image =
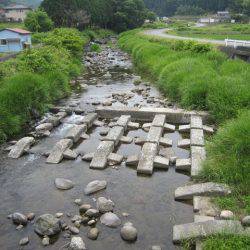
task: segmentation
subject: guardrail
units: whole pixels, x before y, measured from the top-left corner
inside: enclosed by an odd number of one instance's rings
[[[225,43],[226,47],[229,46],[233,46],[235,49],[237,46],[250,47],[250,41],[243,40],[239,40],[225,39]]]

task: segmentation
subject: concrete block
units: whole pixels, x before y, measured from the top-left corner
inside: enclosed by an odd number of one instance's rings
[[[174,132],[175,130],[175,125],[170,124],[166,123],[164,125],[164,131],[169,132]]]
[[[156,168],[166,170],[169,168],[169,159],[159,156],[156,156],[154,159],[154,168]]]
[[[159,143],[160,140],[163,132],[163,127],[155,127],[151,126],[148,134],[147,137],[146,141],[148,142],[155,143]]]
[[[185,171],[190,171],[191,167],[191,159],[176,159],[176,170]]]
[[[179,141],[178,142],[177,147],[185,149],[190,147],[190,139],[183,139]]]
[[[94,122],[97,118],[97,113],[90,113],[85,116],[84,117],[82,122],[86,124],[87,124],[88,128],[90,128],[93,124]]]
[[[204,133],[205,132],[208,134],[213,134],[214,132],[214,131],[213,127],[208,126],[204,125],[203,126]]]
[[[155,115],[154,120],[153,118],[152,126],[159,127],[163,127],[166,119],[166,116],[161,114],[157,114],[159,115]]]
[[[87,125],[85,124],[83,125],[75,125],[71,128],[69,130],[66,134],[64,138],[67,139],[71,139],[75,143],[79,141],[83,133],[87,131]]]
[[[137,155],[131,155],[133,156],[129,156],[126,161],[126,166],[137,166],[139,161],[139,156]]]
[[[178,131],[181,133],[186,133],[190,131],[190,124],[186,125],[180,125]]]
[[[114,126],[116,127],[112,127],[109,132],[107,136],[104,139],[104,140],[109,141],[113,141],[115,144],[115,146],[118,145],[119,142],[124,133],[124,128],[120,126]]]
[[[126,130],[129,122],[130,122],[131,118],[131,116],[129,115],[122,115],[117,121],[117,126],[120,126],[124,128],[124,130]]]
[[[194,196],[193,199],[193,206],[194,212],[199,213],[199,215],[209,216],[213,216],[213,217],[218,215],[219,214],[219,210],[213,202],[212,203],[211,197],[203,196]]]
[[[202,117],[195,115],[191,115],[191,119],[190,124],[191,129],[203,129]]]
[[[162,137],[161,139],[160,137],[159,144],[163,146],[170,147],[172,146],[172,140],[168,138],[164,137]]]
[[[205,160],[206,156],[205,148],[203,147],[195,146],[191,146],[191,176],[193,177],[198,175],[202,168],[202,162]]]
[[[128,128],[131,129],[139,129],[140,128],[140,124],[135,122],[129,122],[128,124]]]
[[[133,138],[132,137],[122,136],[120,140],[121,143],[129,144],[133,142]]]
[[[203,129],[191,129],[190,138],[190,142],[191,146],[204,146],[205,142],[204,141],[204,136]]]

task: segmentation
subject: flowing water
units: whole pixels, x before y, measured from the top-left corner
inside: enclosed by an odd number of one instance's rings
[[[151,177],[138,176],[135,170],[122,164],[117,169],[110,167],[101,171],[89,169],[89,163],[82,161],[80,157],[73,161],[65,160],[56,165],[45,164],[46,159],[42,154],[49,151],[54,145],[67,131],[76,122],[81,122],[82,116],[73,114],[67,117],[61,125],[53,130],[49,138],[42,139],[32,148],[32,152],[16,160],[8,158],[6,152],[0,151],[0,182],[1,186],[0,199],[0,250],[6,250],[19,249],[19,239],[29,235],[30,243],[22,248],[31,250],[44,249],[41,243],[41,239],[35,234],[33,225],[30,223],[20,231],[15,230],[16,226],[12,224],[11,220],[7,219],[7,215],[17,211],[24,213],[33,212],[38,216],[45,213],[54,214],[58,212],[64,212],[63,219],[70,224],[70,218],[66,217],[66,213],[73,215],[78,214],[78,208],[73,201],[77,198],[81,198],[85,203],[89,203],[95,206],[94,198],[104,196],[111,199],[115,204],[115,213],[121,218],[122,222],[131,221],[138,230],[138,238],[136,242],[130,244],[122,240],[120,236],[120,228],[109,228],[98,222],[97,227],[101,232],[96,242],[87,238],[88,227],[81,226],[79,234],[83,239],[88,249],[122,250],[127,249],[150,249],[154,245],[159,245],[165,250],[178,249],[172,243],[172,229],[174,224],[193,222],[193,214],[191,205],[174,201],[174,190],[189,181],[189,177],[176,172],[173,166],[167,171],[155,171]],[[110,49],[103,45],[103,52],[84,76],[83,82],[89,83],[85,92],[72,94],[70,98],[63,100],[58,104],[67,106],[74,103],[86,111],[92,111],[98,106],[92,102],[102,102],[108,99],[112,100],[111,93],[129,93],[135,88],[131,67],[131,63],[126,54],[116,49]],[[140,94],[133,92],[134,96],[128,100],[125,104],[118,101],[113,102],[112,106],[161,106],[160,100],[161,96],[157,89],[151,85],[148,98],[143,98]],[[90,138],[75,145],[75,150],[82,154],[95,151],[100,141],[100,127],[95,127],[89,132]],[[83,190],[88,183],[96,179],[108,181],[107,189],[90,196],[85,196]],[[173,139],[173,150],[176,156],[182,158],[189,158],[189,151],[178,149],[176,145],[181,136],[178,132],[163,135]],[[76,184],[72,190],[60,191],[54,187],[54,180],[59,177],[70,179]],[[135,154],[140,152],[141,147],[133,143],[119,145],[116,151],[125,156]],[[63,237],[64,231],[46,249],[60,249],[70,240]],[[146,132],[140,129],[127,132],[128,136],[135,136],[146,137]],[[108,69],[112,77],[106,80],[103,76]],[[151,97],[155,97],[156,102],[146,102]],[[124,217],[121,213],[128,213],[129,217]],[[106,63],[105,70],[99,70]]]

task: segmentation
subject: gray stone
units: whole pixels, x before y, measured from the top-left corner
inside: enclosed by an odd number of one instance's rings
[[[214,220],[216,219],[212,216],[197,215],[194,215],[194,222],[202,222]]]
[[[42,243],[43,246],[48,246],[50,244],[50,240],[49,237],[45,236],[44,238],[43,236]]]
[[[191,159],[176,159],[176,170],[185,171],[190,171],[191,167]]]
[[[30,148],[33,143],[34,145],[35,139],[32,137],[25,137],[21,139],[11,148],[11,149],[8,155],[11,158],[16,159],[22,156]]]
[[[191,176],[193,177],[198,175],[202,168],[202,162],[205,160],[206,156],[205,148],[203,147],[195,146],[191,146]]]
[[[133,122],[129,122],[128,124],[128,128],[133,129],[139,129],[140,125],[139,123]]]
[[[110,166],[116,165],[120,164],[123,160],[124,157],[121,155],[113,153],[111,153],[108,157],[108,162]]]
[[[86,250],[86,246],[81,237],[77,237],[76,236],[72,237],[69,247],[70,250]]]
[[[250,227],[250,216],[248,216],[250,215],[246,216],[241,220],[243,221],[241,221],[243,226]]]
[[[69,226],[69,230],[72,234],[77,235],[75,234],[79,234],[79,229],[78,228],[73,226]]]
[[[222,212],[221,210],[220,217],[220,218],[225,220],[229,220],[234,218],[234,215],[232,211],[228,210],[223,210]]]
[[[191,129],[203,129],[202,117],[196,115],[192,115],[191,117],[190,124]]]
[[[166,158],[160,156],[156,156],[154,159],[154,168],[162,169],[167,170],[169,167],[169,160]]]
[[[137,155],[131,155],[133,156],[128,156],[127,160],[126,161],[126,165],[129,166],[136,166],[138,164],[139,160],[139,156]]]
[[[204,141],[204,136],[203,129],[191,129],[190,138],[190,142],[191,146],[204,146],[205,142]]]
[[[124,131],[124,128],[120,126],[115,126],[111,128],[108,134],[104,139],[106,141],[113,141],[116,147],[117,144],[118,146],[118,144],[120,140],[123,135]]]
[[[59,212],[55,214],[56,219],[57,218],[61,218],[63,215],[63,213]]]
[[[186,133],[190,131],[190,124],[186,125],[180,125],[178,131],[181,133]]]
[[[149,142],[154,143],[158,143],[161,138],[163,132],[163,128],[161,127],[152,127],[154,126],[150,127],[150,128],[146,141]]]
[[[152,123],[145,123],[144,125],[143,123],[142,129],[146,131],[149,131],[150,127],[151,127]]]
[[[73,223],[77,221],[81,221],[82,217],[79,215],[74,215],[71,219],[71,220]]]
[[[82,204],[79,208],[79,213],[82,214],[86,212],[87,210],[91,209],[91,205],[89,204]]]
[[[55,184],[56,188],[63,190],[67,190],[72,188],[74,187],[74,183],[70,180],[62,178],[56,178],[55,180]]]
[[[97,180],[93,181],[89,183],[88,184],[84,190],[84,193],[87,195],[91,194],[106,188],[107,184],[108,183],[104,180],[100,181],[101,180]]]
[[[34,129],[38,132],[47,131],[48,131],[52,130],[53,126],[53,124],[49,123],[43,123],[39,125]]]
[[[187,186],[180,187],[175,190],[175,199],[178,200],[188,200],[192,198],[194,196],[223,196],[227,195],[231,193],[231,191],[227,185],[214,183],[210,182],[206,182],[208,183],[202,183],[190,185],[185,185]]]
[[[75,125],[70,129],[69,130],[66,134],[65,137],[65,139],[69,139],[73,140],[74,143],[78,142],[80,139],[82,134],[87,131],[87,125],[83,124],[85,125]]]
[[[53,116],[49,116],[51,117],[48,117],[46,121],[47,123],[51,123],[53,126],[54,127],[58,126],[60,124],[60,120],[59,117]]]
[[[91,162],[94,156],[94,153],[89,153],[85,154],[82,158],[82,160],[89,162]]]
[[[121,223],[121,221],[117,215],[111,212],[106,212],[108,213],[103,214],[100,219],[101,223],[109,227],[118,227]]]
[[[86,140],[90,138],[90,136],[88,134],[84,133],[83,133],[80,138],[84,140]]]
[[[102,213],[110,212],[113,211],[114,205],[113,201],[109,199],[107,199],[104,197],[99,197],[97,200],[97,209]]]
[[[61,232],[60,220],[56,218],[53,215],[49,214],[42,214],[44,215],[39,216],[36,221],[34,227],[35,225],[35,231],[38,235],[43,236],[52,236],[57,234]]]
[[[129,144],[133,142],[133,138],[125,136],[122,136],[120,140],[121,143]]]
[[[27,237],[22,238],[19,242],[19,245],[22,246],[27,245],[29,242],[29,238]]]
[[[96,228],[92,228],[88,231],[87,236],[88,238],[92,240],[96,240],[97,239],[99,234],[99,230]]]
[[[164,125],[164,131],[169,132],[174,132],[175,130],[175,125],[170,124],[166,123]]]
[[[165,123],[166,117],[166,115],[160,114],[157,115],[156,114],[153,120],[152,125],[152,126],[159,127],[163,127]]]
[[[93,124],[94,126],[99,127],[103,127],[105,123],[103,121],[95,120]]]
[[[204,133],[205,132],[209,134],[213,134],[214,132],[214,131],[213,127],[208,126],[204,125],[203,126]]]
[[[17,230],[19,231],[23,229],[24,227],[24,226],[20,224],[20,225],[17,226],[16,229]]]
[[[107,135],[110,129],[111,128],[105,127],[103,128],[99,131],[99,133],[100,135],[105,136]]]
[[[143,138],[139,138],[139,137],[135,139],[134,143],[137,145],[142,145],[147,141]]]
[[[14,213],[13,213],[11,217],[14,224],[19,225],[26,225],[28,221],[27,217],[23,214],[16,212]]]
[[[125,223],[123,227],[122,226],[121,231],[120,233],[123,240],[127,241],[132,242],[136,241],[137,237],[137,230],[133,225],[132,223]]]
[[[172,146],[172,140],[165,137],[162,137],[161,139],[160,137],[159,144],[163,146],[170,147]]]
[[[173,242],[175,243],[179,243],[182,241],[192,239],[200,239],[202,238],[211,236],[222,233],[225,234],[235,234],[248,235],[250,231],[244,230],[244,229],[239,221],[231,220],[209,220],[211,221],[198,222],[179,225],[174,226],[173,231]]]
[[[35,213],[29,213],[27,214],[27,218],[30,222],[31,221],[35,218]]]
[[[85,213],[85,215],[91,218],[94,217],[94,218],[98,217],[100,213],[99,212],[97,209],[92,208],[88,209]]]
[[[162,250],[161,246],[152,246],[151,250]]]
[[[211,197],[201,196],[194,196],[193,199],[193,206],[194,212],[198,212],[200,215],[209,216],[213,216],[213,217],[217,215],[218,213],[218,209],[213,202],[212,203]]]
[[[72,160],[76,159],[78,155],[77,154],[76,152],[70,149],[66,149],[63,153],[63,156],[65,159]]]
[[[97,114],[95,113],[90,113],[88,114],[85,116],[84,115],[83,122],[83,123],[87,124],[87,125],[89,129],[97,118]]]
[[[82,201],[79,197],[78,199],[75,199],[74,202],[76,205],[81,206],[82,205]]]
[[[95,169],[104,169],[107,165],[108,160],[108,156],[111,154],[114,149],[114,142],[112,141],[104,141],[99,144],[99,145],[90,164],[90,168]]]
[[[145,143],[142,149],[141,153],[140,158],[137,169],[137,172],[143,174],[148,174],[152,175],[153,171],[154,161],[154,159],[158,152],[158,148],[157,144],[153,143]]]
[[[185,149],[190,147],[190,139],[183,139],[179,141],[178,142],[177,147],[182,148],[184,148]]]
[[[56,144],[53,148],[48,157],[46,163],[54,164],[58,164],[63,158],[63,152],[68,148],[72,147],[73,145],[73,141],[70,139],[63,139],[56,143]]]
[[[124,128],[124,130],[126,130],[129,122],[130,122],[131,118],[131,116],[129,115],[122,115],[117,121],[117,126],[120,126]]]

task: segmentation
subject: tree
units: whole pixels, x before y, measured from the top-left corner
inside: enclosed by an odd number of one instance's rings
[[[33,32],[45,32],[51,30],[53,27],[53,22],[49,17],[46,12],[43,11],[38,9],[39,10],[31,11],[29,12],[26,17],[24,21],[26,28]]]

